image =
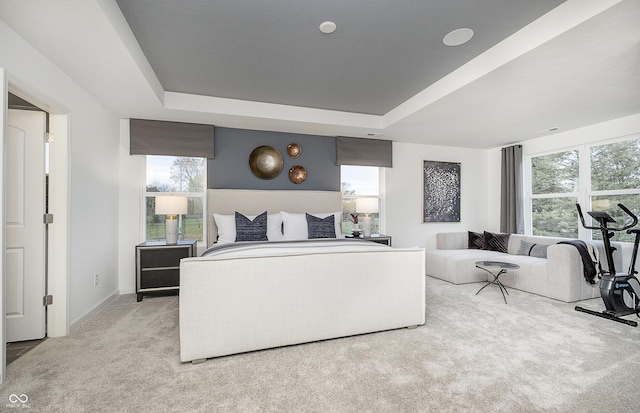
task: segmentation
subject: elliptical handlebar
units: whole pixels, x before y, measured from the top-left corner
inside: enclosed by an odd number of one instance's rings
[[[638,217],[630,211],[627,207],[620,203],[616,205],[621,209],[628,215],[631,217],[631,222],[619,228],[615,227],[607,227],[608,230],[615,231],[623,231],[631,228],[637,225],[638,221]],[[576,207],[578,211],[579,217],[584,228],[589,229],[595,230],[599,230],[603,228],[602,226],[597,227],[595,226],[587,226],[579,203],[576,203]],[[613,219],[609,222],[615,222]]]
[[[637,225],[638,221],[638,217],[630,211],[627,207],[620,203],[617,204],[620,209],[621,209],[628,215],[632,218],[632,222],[630,224],[626,225],[620,229],[613,229],[616,230],[621,231],[632,228],[633,227]]]
[[[576,206],[579,216],[581,222],[583,227],[587,229],[597,230],[601,227],[587,226],[582,212],[581,207],[579,203],[576,203]]]

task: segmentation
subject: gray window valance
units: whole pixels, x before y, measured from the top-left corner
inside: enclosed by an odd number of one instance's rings
[[[363,138],[341,137],[336,137],[336,165],[343,165],[374,166],[383,167],[392,167],[392,141]]]
[[[130,119],[130,155],[154,155],[177,156],[200,157],[214,159],[214,125],[161,121],[137,119]]]

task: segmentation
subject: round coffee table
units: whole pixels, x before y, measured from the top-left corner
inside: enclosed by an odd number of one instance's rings
[[[475,267],[483,270],[492,275],[494,279],[492,281],[488,281],[483,287],[479,289],[476,295],[489,285],[493,284],[498,285],[503,296],[506,305],[507,302],[505,294],[509,295],[508,291],[505,286],[501,283],[499,279],[500,275],[504,274],[507,270],[511,270],[520,269],[519,265],[507,262],[497,261],[479,261],[475,262]],[[495,269],[498,269],[498,272],[495,272]]]

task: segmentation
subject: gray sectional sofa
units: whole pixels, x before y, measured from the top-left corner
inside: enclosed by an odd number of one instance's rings
[[[575,246],[557,243],[566,239],[559,238],[510,234],[508,242],[508,253],[468,248],[469,236],[468,232],[454,232],[450,233],[437,233],[436,238],[437,249],[426,251],[426,274],[456,284],[493,280],[491,276],[475,266],[475,261],[488,260],[511,262],[520,266],[519,270],[510,270],[499,279],[505,286],[559,300],[566,302],[570,302],[599,297],[598,283],[590,284],[585,280],[581,256]],[[521,250],[522,242],[545,246],[547,258],[539,258],[532,256],[516,254]],[[600,247],[600,259],[606,269],[606,261]],[[616,262],[617,267],[621,264]]]

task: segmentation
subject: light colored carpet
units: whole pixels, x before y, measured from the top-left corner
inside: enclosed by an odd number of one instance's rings
[[[640,412],[640,329],[576,312],[574,306],[510,289],[509,305],[505,305],[497,288],[490,286],[477,296],[473,295],[482,284],[455,285],[427,277],[427,324],[413,330],[404,329],[211,359],[200,365],[179,363],[178,297],[146,298],[138,304],[134,295],[121,296],[67,337],[50,339],[8,366],[8,382],[0,390],[0,410],[26,411],[8,404],[10,394],[27,395],[31,412],[225,412],[229,411],[320,412]],[[586,307],[598,309],[603,305],[599,299],[579,303]]]

